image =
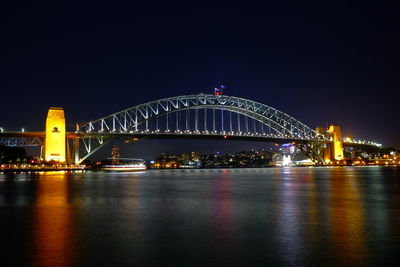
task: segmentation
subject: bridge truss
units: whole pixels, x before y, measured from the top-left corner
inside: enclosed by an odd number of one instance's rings
[[[320,136],[311,128],[287,114],[274,108],[258,102],[238,97],[222,95],[199,94],[171,97],[157,100],[134,106],[101,118],[79,125],[76,133],[81,135],[80,139],[83,157],[75,156],[75,162],[79,157],[79,162],[87,158],[110,141],[117,138],[124,139],[128,141],[135,138],[192,138],[254,140],[276,142],[295,142],[302,144],[302,148],[308,151],[313,151],[316,144],[327,141],[324,136]],[[317,156],[312,158],[317,162],[323,164],[323,159]],[[311,155],[319,153],[308,153]]]
[[[28,146],[41,146],[45,143],[44,142],[43,138],[36,136],[24,136],[22,137],[1,137],[0,140],[0,145],[13,147]]]

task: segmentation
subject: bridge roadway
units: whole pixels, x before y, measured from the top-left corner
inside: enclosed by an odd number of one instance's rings
[[[303,143],[315,142],[324,143],[330,143],[333,141],[320,139],[308,139],[284,138],[273,136],[258,134],[250,134],[234,135],[227,133],[225,135],[226,139],[222,133],[211,133],[205,134],[201,132],[199,133],[186,133],[183,131],[178,133],[176,132],[160,132],[156,133],[148,132],[118,133],[102,133],[68,132],[66,133],[67,139],[82,138],[94,137],[98,138],[103,137],[109,139],[117,139],[131,141],[136,138],[141,139],[197,139],[220,140],[229,140],[250,141],[273,142],[282,144],[283,143],[292,143],[290,142]],[[21,132],[17,131],[10,131],[8,132],[0,132],[0,146],[6,139],[13,138],[15,139],[20,138],[37,138],[44,142],[45,135],[44,131]],[[351,146],[369,146],[376,147],[376,145],[365,143],[361,143],[344,140],[342,145]]]
[[[297,143],[307,143],[312,142],[329,143],[329,140],[315,139],[290,138],[280,137],[265,134],[241,133],[243,134],[231,134],[227,132],[223,133],[219,132],[215,133],[193,132],[188,132],[183,131],[179,132],[142,132],[102,133],[78,132],[67,132],[66,135],[67,139],[82,138],[100,138],[102,137],[106,139],[112,140],[116,139],[130,141],[138,141],[134,139],[197,139],[220,140],[258,141],[263,142],[286,143],[296,142]],[[18,132],[15,131],[11,132],[0,132],[0,139],[17,138],[38,138],[44,142],[45,135],[45,131],[25,132]]]
[[[277,137],[276,136],[256,134],[239,134],[241,135],[226,133],[206,133],[198,132],[200,133],[176,132],[160,132],[156,133],[148,132],[138,132],[134,133],[83,133],[83,137],[101,137],[113,139],[120,139],[130,141],[135,141],[136,138],[140,140],[141,139],[195,139],[218,140],[225,140],[248,141],[273,142],[276,143],[289,143],[293,142],[300,143],[308,143],[313,141],[325,143],[329,143],[331,141],[316,139],[309,139]]]
[[[5,132],[0,132],[0,137],[9,138],[24,138],[33,137],[44,138],[45,136],[45,131],[38,131],[26,132],[12,131],[9,131]],[[67,132],[66,136],[69,139],[76,137],[80,137],[74,132]]]
[[[14,131],[11,131],[7,132],[0,132],[0,145],[11,146],[40,146],[44,144],[45,135],[45,131],[20,132]],[[67,139],[73,139],[79,137],[76,133],[72,132],[67,132],[66,137],[67,135]]]

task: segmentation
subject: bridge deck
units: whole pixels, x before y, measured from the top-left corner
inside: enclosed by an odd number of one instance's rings
[[[44,138],[45,136],[45,131],[40,131],[24,132],[10,131],[8,132],[0,132],[0,137],[11,138],[24,138],[35,137]],[[68,139],[82,136],[81,134],[73,132],[67,132],[66,135]]]
[[[185,132],[177,133],[142,133],[138,132],[130,133],[103,133],[67,132],[66,135],[68,139],[91,137],[98,138],[103,137],[107,139],[120,139],[130,141],[134,141],[134,139],[196,139],[219,140],[228,140],[253,141],[283,143],[289,143],[293,142],[300,143],[317,142],[326,143],[330,143],[330,140],[311,139],[282,138],[267,136],[269,135],[253,135],[255,134],[232,135],[228,134],[224,135],[220,133],[215,134],[211,133],[207,134],[201,133],[183,133]],[[39,138],[44,139],[45,135],[45,131],[25,132],[18,132],[0,132],[0,138]],[[342,145],[351,146],[372,146],[368,144],[360,144],[353,142],[348,142],[344,141]]]

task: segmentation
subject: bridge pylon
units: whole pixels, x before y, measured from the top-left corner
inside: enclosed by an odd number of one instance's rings
[[[343,160],[344,156],[343,154],[343,150],[342,135],[340,126],[336,125],[330,125],[329,129],[329,133],[331,137],[332,141],[332,145],[331,143],[332,149],[332,160]]]
[[[335,125],[331,124],[328,128],[323,127],[319,127],[315,130],[318,134],[324,136],[330,142],[325,143],[323,147],[320,150],[320,156],[325,160],[323,161],[328,164],[336,161],[344,160],[342,136],[341,129],[340,125]]]
[[[66,129],[64,111],[62,108],[56,107],[51,107],[48,112],[46,120],[45,141],[45,160],[48,161],[52,161],[52,160],[60,162],[66,162]]]

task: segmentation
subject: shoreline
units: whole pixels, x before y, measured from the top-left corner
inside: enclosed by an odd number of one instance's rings
[[[56,168],[58,169],[52,168],[44,168],[42,169],[0,169],[0,173],[20,173],[29,172],[27,173],[34,172],[43,172],[60,171],[85,171],[89,169],[85,168]]]
[[[325,166],[319,165],[315,165],[313,166],[277,166],[255,167],[232,167],[210,168],[153,168],[155,169],[149,168],[143,171],[167,170],[177,170],[181,171],[200,170],[212,170],[233,169],[258,169],[281,168],[306,168],[315,167],[319,168],[330,167],[399,167],[399,165],[329,165]],[[98,169],[84,168],[56,168],[58,169],[50,168],[44,168],[42,169],[0,169],[0,174],[17,173],[27,173],[52,172],[65,171],[63,172],[90,171],[103,171]]]

